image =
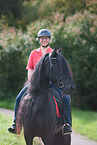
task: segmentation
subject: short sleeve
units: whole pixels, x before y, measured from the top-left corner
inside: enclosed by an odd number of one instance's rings
[[[30,54],[27,65],[26,70],[30,69],[34,69],[33,62],[34,59],[33,50]]]

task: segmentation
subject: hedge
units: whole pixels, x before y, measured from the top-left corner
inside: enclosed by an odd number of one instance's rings
[[[14,91],[25,82],[25,79],[27,76],[25,69],[30,52],[32,50],[39,47],[39,43],[35,40],[37,36],[37,32],[42,28],[46,28],[50,30],[52,35],[52,40],[50,45],[53,49],[56,43],[57,45],[58,43],[58,47],[63,47],[62,52],[68,61],[71,67],[72,68],[74,81],[76,85],[76,92],[72,97],[73,106],[74,105],[84,109],[89,108],[93,110],[97,110],[97,93],[96,89],[97,79],[97,15],[89,13],[89,11],[85,11],[82,13],[77,13],[71,17],[67,17],[64,23],[64,16],[62,15],[60,16],[57,12],[54,18],[54,22],[49,21],[48,22],[46,18],[44,21],[39,21],[32,23],[27,27],[27,31],[25,32],[20,31],[22,30],[17,30],[14,28],[7,28],[7,25],[5,30],[2,29],[0,36],[0,80],[1,84],[0,86],[0,90],[6,90],[6,89]]]

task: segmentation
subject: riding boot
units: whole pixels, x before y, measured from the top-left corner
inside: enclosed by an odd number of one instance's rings
[[[11,134],[12,133],[16,134],[16,123],[13,123],[11,128],[10,126],[8,129],[8,130]]]
[[[71,105],[70,96],[68,95],[64,95],[62,101],[62,131],[63,135],[69,134],[72,132],[71,125],[72,127],[71,118],[71,108],[70,103]]]

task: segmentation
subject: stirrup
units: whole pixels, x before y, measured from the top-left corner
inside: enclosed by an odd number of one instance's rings
[[[8,128],[8,130],[11,134],[12,133],[16,134],[16,123],[13,123],[11,127]]]
[[[62,128],[62,133],[63,135],[67,135],[72,133],[72,130],[69,132],[64,133],[64,128],[65,126],[69,126],[71,128],[70,124],[67,123],[63,125]]]

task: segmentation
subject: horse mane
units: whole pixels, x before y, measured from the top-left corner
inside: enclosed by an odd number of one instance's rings
[[[69,64],[67,61],[68,60],[66,60],[69,71],[72,78],[73,78],[73,73]]]
[[[67,66],[68,72],[73,79],[73,73],[69,64],[66,58],[63,56],[66,64]],[[57,55],[60,54],[58,55],[63,55],[59,52],[58,51]],[[63,68],[60,63],[61,69],[62,71]]]

